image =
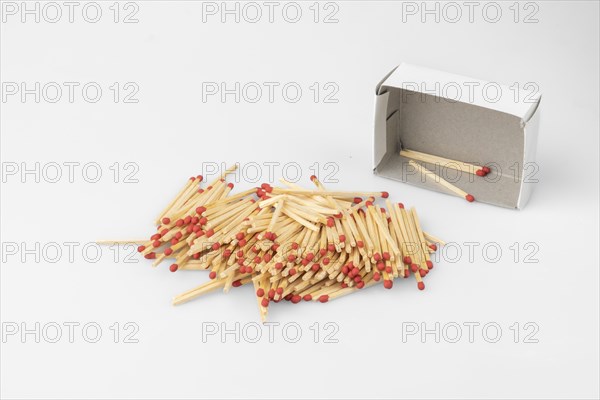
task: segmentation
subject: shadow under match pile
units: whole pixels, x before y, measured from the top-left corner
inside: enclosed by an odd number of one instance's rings
[[[202,188],[202,176],[192,177],[157,218],[157,232],[146,242],[139,246],[138,251],[157,265],[170,258],[170,270],[208,270],[210,281],[174,297],[173,304],[181,304],[218,289],[228,292],[230,288],[248,284],[253,285],[262,321],[266,319],[269,306],[282,300],[298,303],[302,301],[317,301],[323,303],[379,283],[391,290],[395,278],[412,276],[420,290],[426,288],[422,280],[434,266],[429,255],[443,242],[422,230],[419,218],[414,208],[407,209],[400,203],[392,204],[386,192],[350,192],[328,191],[315,176],[310,177],[315,189],[308,189],[282,180],[284,187],[274,187],[268,184],[236,194],[231,194],[234,185],[224,179],[236,169],[231,167],[213,182]],[[376,198],[385,203],[385,208],[375,204]]]

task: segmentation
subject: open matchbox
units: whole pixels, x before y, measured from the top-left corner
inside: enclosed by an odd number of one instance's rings
[[[430,177],[423,176],[410,165],[408,159],[399,154],[403,148],[457,161],[489,166],[491,171],[487,176],[481,177],[468,173],[462,173],[439,163],[418,163],[457,187],[474,196],[477,201],[504,207],[520,209],[527,203],[531,193],[537,168],[534,164],[540,114],[539,104],[542,96],[538,93],[403,63],[390,72],[377,86],[376,94],[374,138],[374,174],[444,193],[456,195]]]

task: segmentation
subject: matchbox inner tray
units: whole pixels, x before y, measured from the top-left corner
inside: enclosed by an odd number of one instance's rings
[[[538,135],[540,94],[521,90],[517,92],[511,87],[407,64],[402,64],[391,72],[376,86],[376,97],[374,142],[374,174],[444,193],[455,194],[438,183],[422,176],[408,164],[409,160],[399,154],[401,149],[408,149],[458,161],[490,166],[491,173],[484,177],[458,172],[442,165],[426,163],[421,164],[466,192],[474,195],[477,201],[504,207],[520,209],[525,205],[530,196],[533,184],[537,181],[537,166],[535,162],[535,151]]]

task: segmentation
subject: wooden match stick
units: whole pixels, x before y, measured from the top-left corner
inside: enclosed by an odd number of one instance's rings
[[[468,202],[472,202],[476,199],[472,195],[465,192],[461,189],[452,184],[441,177],[432,172],[410,159],[409,163],[422,174],[428,177],[437,183],[443,186],[459,196],[465,198]]]
[[[419,161],[440,165],[442,167],[449,168],[476,175],[481,177],[485,176],[490,172],[489,168],[461,161],[458,161],[436,156],[433,155],[405,149],[400,151],[400,155],[409,158]]]

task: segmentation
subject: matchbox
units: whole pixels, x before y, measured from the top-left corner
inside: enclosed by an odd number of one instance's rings
[[[540,113],[540,93],[524,85],[503,85],[403,63],[390,72],[376,87],[374,135],[374,174],[443,193],[462,196],[467,194],[478,201],[504,207],[521,209],[529,199],[533,185],[537,180],[535,159]],[[484,168],[489,171],[484,174],[478,169]],[[405,155],[417,154],[414,159]]]

